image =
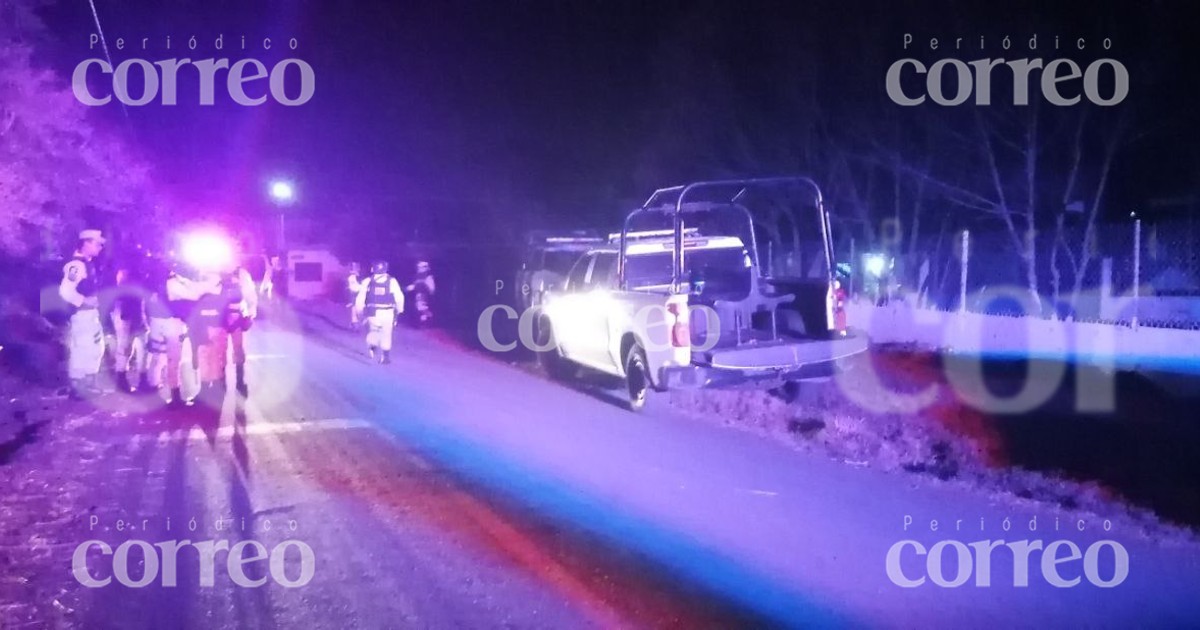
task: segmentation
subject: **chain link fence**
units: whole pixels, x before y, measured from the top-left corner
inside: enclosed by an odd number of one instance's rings
[[[847,229],[835,240],[836,255],[854,296],[881,303],[900,298],[923,307],[1013,316],[1035,316],[1158,327],[1200,329],[1200,222],[1193,218],[1150,221],[1131,216],[1126,221],[1093,225],[1089,234],[1087,225],[1056,225],[1030,235],[1001,229],[948,230],[900,241],[895,247],[872,246],[861,230]]]

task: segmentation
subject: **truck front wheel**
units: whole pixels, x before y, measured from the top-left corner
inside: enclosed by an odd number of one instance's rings
[[[565,380],[574,375],[574,371],[570,363],[561,353],[554,339],[554,333],[548,318],[543,317],[538,322],[536,333],[537,345],[542,349],[537,352],[537,361],[539,365],[550,378],[557,380]]]

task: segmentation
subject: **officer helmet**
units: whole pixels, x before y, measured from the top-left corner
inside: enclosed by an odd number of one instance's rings
[[[429,262],[425,261],[419,261],[417,264],[417,272],[427,272],[430,270],[430,266]]]
[[[384,274],[388,273],[388,263],[385,261],[377,261],[372,264],[371,270],[373,274]]]

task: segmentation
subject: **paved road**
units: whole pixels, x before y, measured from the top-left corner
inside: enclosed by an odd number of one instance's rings
[[[287,589],[272,580],[265,561],[248,565],[248,578],[269,578],[263,588],[238,587],[218,551],[211,587],[205,585],[199,554],[180,552],[176,587],[163,587],[159,579],[140,589],[117,584],[86,590],[79,609],[87,625],[153,627],[661,627],[1001,625],[1195,625],[1200,622],[1200,557],[1195,548],[1165,549],[1093,522],[1073,533],[1074,518],[1054,530],[1055,512],[1021,508],[956,487],[933,485],[799,454],[770,441],[659,411],[646,417],[628,413],[599,393],[568,388],[430,335],[400,330],[394,365],[369,365],[357,338],[320,316],[279,313],[253,332],[249,399],[235,397],[176,413],[123,411],[100,426],[96,459],[82,463],[102,477],[76,535],[117,545],[126,540],[258,540],[269,550],[291,538],[312,549],[314,574],[306,585]],[[888,550],[899,541],[1060,539],[1069,538],[1084,547],[1101,538],[1119,540],[1130,555],[1129,577],[1114,588],[1049,586],[1034,555],[1028,588],[1012,587],[1013,561],[998,550],[992,558],[992,586],[898,588],[884,570]],[[293,546],[278,566],[284,579],[299,579],[304,564]],[[111,575],[112,559],[92,549],[88,567],[97,580]],[[924,563],[910,553],[903,568],[911,578],[927,573]],[[1078,562],[1063,567],[1064,577],[1081,574]],[[1027,523],[1036,514],[1040,530],[1030,534]],[[1001,530],[1005,517],[1017,524],[1010,534]],[[945,574],[956,574],[948,552]]]

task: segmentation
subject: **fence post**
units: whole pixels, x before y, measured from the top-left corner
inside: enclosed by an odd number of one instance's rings
[[[850,237],[850,255],[849,259],[850,263],[850,271],[848,281],[847,295],[852,299],[855,297],[854,288],[855,271],[859,268],[859,262],[855,259],[856,251],[856,246],[854,237]]]
[[[1132,328],[1137,331],[1139,324],[1140,277],[1141,267],[1141,219],[1135,219],[1134,228],[1134,262],[1133,295],[1133,305]]]
[[[966,312],[967,308],[967,281],[969,262],[969,230],[964,230],[962,234],[962,258],[960,278],[960,312]]]

